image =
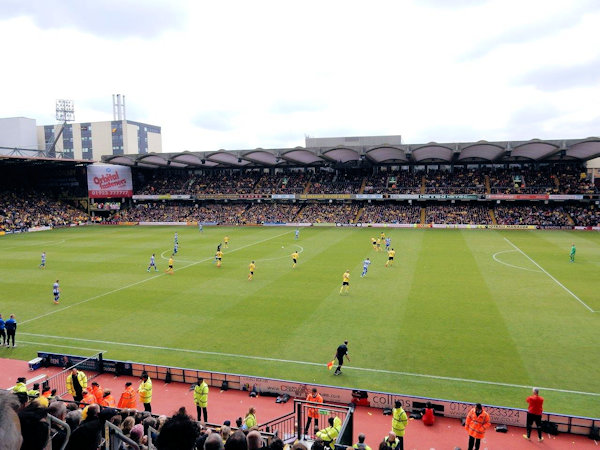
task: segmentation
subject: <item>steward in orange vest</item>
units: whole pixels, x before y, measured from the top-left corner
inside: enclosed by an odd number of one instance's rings
[[[132,383],[128,381],[125,385],[125,391],[121,395],[118,405],[119,408],[126,409],[136,409],[136,394],[135,390],[131,387]]]
[[[101,404],[102,400],[104,396],[104,392],[103,390],[97,382],[92,382],[92,385],[90,389],[90,393],[94,394],[95,399],[95,403],[100,404]]]
[[[114,408],[116,406],[116,402],[114,398],[111,394],[111,391],[107,389],[104,392],[103,398],[100,404],[101,406]]]
[[[308,432],[312,419],[314,419],[314,431],[315,435],[319,430],[318,423],[319,414],[318,409],[313,407],[307,409],[307,413],[308,417],[304,432],[305,435],[308,435]],[[307,396],[306,401],[319,403],[323,403],[323,397],[318,393],[316,388],[312,388],[312,393]]]
[[[489,414],[483,410],[482,405],[478,403],[475,407],[470,410],[466,418],[465,427],[469,435],[469,444],[468,448],[471,449],[475,446],[478,450],[480,446],[480,440],[484,437],[486,429],[491,426]]]
[[[96,399],[94,395],[86,390],[84,390],[83,393],[82,403],[81,406],[83,407],[96,403]]]

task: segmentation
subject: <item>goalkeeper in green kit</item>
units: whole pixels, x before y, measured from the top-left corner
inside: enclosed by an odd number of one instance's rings
[[[575,260],[576,248],[574,243],[573,242],[570,252],[570,262],[574,262]]]

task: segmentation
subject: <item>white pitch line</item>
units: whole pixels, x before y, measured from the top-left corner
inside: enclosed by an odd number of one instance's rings
[[[30,319],[25,320],[19,323],[21,326],[28,323],[68,309],[91,301],[129,288],[137,285],[142,284],[161,276],[165,276],[167,274],[161,273],[161,274],[153,276],[125,286],[92,297],[67,306],[60,308]],[[288,231],[278,235],[267,238],[235,249],[227,253],[232,253],[236,251],[274,239],[290,233],[292,231]],[[176,270],[179,271],[213,259],[212,257],[186,265]]]
[[[99,344],[141,348],[153,350],[160,350],[172,352],[177,352],[246,359],[294,364],[314,366],[322,367],[326,364],[303,361],[290,360],[277,358],[265,357],[199,350],[176,348],[129,343],[124,343],[111,341],[76,338],[22,332],[21,335],[40,337],[52,339],[58,339],[74,341],[90,342]],[[344,366],[348,369],[360,371],[424,378],[435,379],[457,382],[480,384],[517,388],[523,388],[530,389],[531,386],[507,383],[495,382],[424,374],[358,367]],[[600,396],[600,393],[587,392],[544,387],[539,386],[539,389],[558,392],[584,395],[591,396]]]
[[[544,273],[574,298],[584,306],[588,310],[593,313],[597,312],[591,308],[576,295],[553,276],[544,269],[535,261],[519,248],[508,239],[505,236],[504,239],[506,241],[513,247],[534,264]]]
[[[506,250],[504,251],[496,252],[496,253],[492,255],[493,259],[497,262],[507,266],[522,270],[530,271],[539,273],[542,271],[527,268],[510,264],[503,261],[497,258],[496,256],[500,254],[514,252],[517,250]]]
[[[41,342],[27,341],[19,340],[19,344],[29,344],[41,346],[59,347],[64,348],[71,348],[81,350],[87,350],[96,352],[107,353],[108,351],[100,349],[89,348],[69,345],[55,344],[53,344],[45,342]]]

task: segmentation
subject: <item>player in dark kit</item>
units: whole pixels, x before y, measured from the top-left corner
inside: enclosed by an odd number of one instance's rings
[[[345,357],[350,361],[347,344],[348,346],[348,341],[344,341],[344,343],[337,347],[335,358],[338,360],[338,366],[335,371],[333,375],[339,375],[343,372],[341,372],[341,368],[344,362],[344,357]]]

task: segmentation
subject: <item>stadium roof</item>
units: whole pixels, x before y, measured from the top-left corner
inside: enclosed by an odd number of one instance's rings
[[[87,165],[95,163],[91,160],[70,159],[61,157],[56,158],[41,156],[28,156],[4,154],[0,154],[0,166],[44,165],[67,166]]]
[[[586,161],[600,156],[600,137],[591,137],[587,139],[511,141],[494,142],[482,141],[467,143],[440,143],[389,145],[385,144],[370,146],[301,147],[276,149],[226,150],[203,152],[156,153],[102,156],[102,162],[130,166],[153,168],[163,167],[178,168],[217,168],[288,167],[345,164],[362,161],[368,161],[373,164],[432,164],[502,163],[540,161]]]

